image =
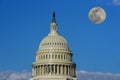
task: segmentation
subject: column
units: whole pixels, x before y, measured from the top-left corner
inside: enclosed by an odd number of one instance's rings
[[[57,65],[57,74],[59,74],[59,65]]]
[[[38,66],[36,66],[36,76],[38,76]]]
[[[50,64],[50,76],[52,71],[52,66]]]
[[[72,75],[72,66],[70,66],[70,75]]]
[[[57,65],[55,65],[55,74],[57,74]]]
[[[43,65],[41,65],[42,71],[42,76],[43,74]]]
[[[39,64],[37,67],[37,74],[39,77]]]
[[[71,75],[73,76],[74,73],[73,66],[71,66]]]
[[[53,71],[55,75],[56,71],[55,73],[56,68],[55,70],[55,64],[54,67],[54,71]]]
[[[69,69],[71,69],[69,71],[71,76],[71,70],[72,72],[71,68],[71,64]]]
[[[47,73],[47,65],[45,65],[45,76]]]
[[[40,64],[40,75],[42,75],[42,69]]]
[[[64,73],[64,66],[62,64],[62,76]]]
[[[43,75],[45,75],[45,65],[43,65]]]
[[[68,66],[68,76],[69,74],[69,64]]]
[[[75,76],[75,72],[74,67],[73,65],[73,76]]]
[[[45,61],[46,59],[46,55],[44,55],[45,57]]]
[[[66,65],[66,75],[68,75],[68,65]]]
[[[61,74],[63,74],[63,68],[61,64]]]
[[[47,74],[49,74],[49,65],[47,65]]]
[[[48,65],[48,74],[50,74],[50,65]]]
[[[39,76],[39,66],[37,64],[37,76]]]
[[[44,65],[44,70],[46,76],[47,73],[47,69],[46,65]]]
[[[34,67],[32,65],[32,77],[34,77]]]
[[[51,73],[53,76],[53,70],[54,72],[53,66],[52,64],[51,67]]]
[[[66,76],[66,64],[64,67],[64,73]]]
[[[59,74],[61,74],[61,65],[59,65]]]
[[[62,66],[61,64],[59,70],[60,68],[60,75],[62,72]]]
[[[60,61],[61,59],[61,53],[60,55]]]
[[[39,64],[38,66],[38,77],[39,75],[40,71],[39,68]]]

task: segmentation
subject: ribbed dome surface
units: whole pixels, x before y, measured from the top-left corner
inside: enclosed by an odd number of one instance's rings
[[[50,49],[61,49],[68,50],[69,49],[68,46],[67,41],[61,36],[57,33],[49,33],[48,36],[45,37],[41,42],[39,48],[39,50]]]
[[[66,40],[61,36],[58,34],[57,28],[57,24],[55,18],[55,14],[54,12],[53,17],[50,27],[51,25],[50,29],[50,33],[41,41],[39,48],[39,50],[44,50],[42,51],[49,50],[51,51],[52,50],[58,50],[65,51],[69,51],[68,45]]]

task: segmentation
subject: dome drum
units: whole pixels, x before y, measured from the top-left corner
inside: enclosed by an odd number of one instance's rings
[[[71,62],[72,60],[72,54],[60,53],[46,53],[42,54],[36,54],[36,61],[39,62]]]

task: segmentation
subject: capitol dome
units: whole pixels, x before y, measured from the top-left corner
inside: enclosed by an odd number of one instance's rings
[[[41,42],[39,48],[39,50],[47,50],[45,49],[49,50],[53,49],[51,50],[56,49],[58,50],[59,49],[65,50],[69,50],[67,41],[61,36],[59,34],[57,31],[57,24],[55,20],[55,19],[54,17],[51,23],[51,28],[50,32]]]
[[[55,13],[53,13],[53,17],[50,27],[50,32],[41,42],[39,46],[39,48],[37,52],[36,51],[36,56],[35,56],[36,61],[32,64],[32,78],[29,80],[77,80],[76,75],[76,71],[75,73],[76,68],[76,64],[72,61],[72,53],[69,49],[67,41],[60,35],[59,34],[57,30],[57,24],[55,18]]]

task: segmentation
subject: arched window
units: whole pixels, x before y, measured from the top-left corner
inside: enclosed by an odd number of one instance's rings
[[[58,59],[60,59],[60,55],[58,55]]]
[[[49,54],[49,58],[50,60],[50,56]]]
[[[52,55],[52,59],[54,59],[54,55]]]
[[[61,59],[63,59],[63,55],[61,55]]]
[[[55,59],[57,59],[57,55],[55,55]]]

